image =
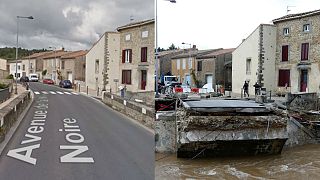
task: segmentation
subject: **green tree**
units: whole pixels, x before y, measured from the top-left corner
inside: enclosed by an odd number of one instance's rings
[[[168,50],[176,50],[178,48],[172,43],[170,47],[169,46]]]

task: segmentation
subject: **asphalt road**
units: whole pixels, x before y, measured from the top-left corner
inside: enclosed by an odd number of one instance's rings
[[[40,179],[53,180],[82,180],[119,179],[154,179],[154,137],[152,133],[94,99],[78,94],[65,94],[68,90],[49,85],[44,85],[40,83],[30,83],[30,87],[35,94],[35,98],[31,107],[22,121],[16,132],[6,147],[0,158],[0,179],[9,180],[36,180]]]

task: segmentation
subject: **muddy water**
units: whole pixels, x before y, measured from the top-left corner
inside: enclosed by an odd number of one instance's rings
[[[272,156],[256,157],[229,158],[201,159],[194,160],[184,159],[177,159],[174,155],[156,154],[156,170],[155,168],[156,179],[215,179],[219,180],[226,179],[230,180],[243,179],[254,180],[271,179],[292,180],[296,179],[311,180],[320,180],[320,145],[305,145],[298,147],[283,150],[281,155]]]

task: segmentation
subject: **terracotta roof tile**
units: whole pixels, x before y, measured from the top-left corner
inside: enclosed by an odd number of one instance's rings
[[[211,52],[207,54],[197,56],[197,58],[201,59],[210,58],[214,58],[212,57],[220,55],[225,54],[231,53],[236,49],[234,48],[231,48],[227,49],[222,49],[215,51]]]
[[[156,21],[153,19],[148,19],[150,20],[146,20],[132,23],[122,26],[118,27],[117,30],[118,31],[120,31],[126,29],[135,27],[148,24],[153,23]]]
[[[88,51],[84,50],[78,50],[80,51],[75,51],[65,55],[61,56],[62,59],[71,59],[81,56],[85,56],[86,55]]]
[[[54,57],[58,58],[62,56],[73,52],[64,51],[62,50],[58,50],[56,51],[51,51],[53,52],[47,55],[42,57],[43,59],[47,59],[56,58]]]
[[[45,56],[54,52],[50,51],[46,51],[48,52],[43,52],[35,53],[29,56],[24,57],[21,59],[34,59],[42,57],[40,56]]]

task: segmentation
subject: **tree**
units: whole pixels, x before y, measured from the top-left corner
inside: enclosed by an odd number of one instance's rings
[[[176,50],[178,48],[172,43],[170,47],[169,46],[168,50]]]

